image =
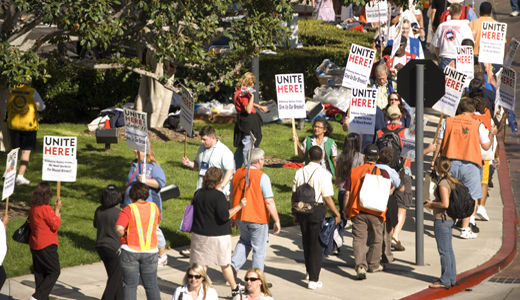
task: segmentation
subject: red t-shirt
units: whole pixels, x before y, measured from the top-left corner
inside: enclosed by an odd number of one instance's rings
[[[53,208],[47,204],[37,205],[31,206],[29,217],[31,232],[29,240],[29,245],[32,250],[40,250],[53,244],[58,245],[58,238],[57,231],[61,224],[61,219],[55,215]]]
[[[250,94],[243,94],[240,88],[235,91],[234,98],[234,102],[235,108],[238,113],[241,113],[246,112],[246,107],[251,97]],[[253,105],[251,112],[252,114],[256,113],[256,109]]]

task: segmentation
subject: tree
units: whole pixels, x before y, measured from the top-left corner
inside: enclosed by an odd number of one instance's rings
[[[3,109],[8,98],[8,89],[32,78],[47,78],[45,59],[48,55],[55,55],[64,63],[71,63],[94,69],[124,69],[143,75],[136,105],[151,114],[151,127],[162,126],[162,120],[156,116],[167,110],[171,96],[171,91],[177,91],[182,84],[195,94],[217,89],[223,84],[230,84],[245,65],[265,46],[272,46],[277,37],[284,35],[283,22],[289,18],[291,10],[288,0],[244,0],[240,1],[224,0],[213,1],[201,0],[172,1],[168,0],[3,0],[0,7],[1,24],[0,33],[0,102]],[[209,49],[212,42],[223,37],[229,39],[229,52],[224,55],[213,54]],[[71,45],[78,44],[77,56],[70,56]],[[47,45],[54,45],[51,52],[41,51]],[[29,34],[39,31],[35,38],[27,38]],[[6,122],[2,122],[2,131],[4,137]]]

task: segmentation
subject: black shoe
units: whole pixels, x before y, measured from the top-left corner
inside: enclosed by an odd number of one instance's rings
[[[479,233],[479,229],[476,224],[474,224],[470,223],[470,227],[472,231],[472,232],[477,233]]]
[[[462,228],[462,219],[458,219],[458,220],[454,225],[454,227],[459,228],[459,229]]]

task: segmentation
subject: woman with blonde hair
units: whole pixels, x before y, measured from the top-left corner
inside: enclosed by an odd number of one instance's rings
[[[148,150],[146,153],[134,150],[136,159],[132,161],[130,169],[127,178],[122,209],[123,209],[132,202],[129,196],[129,192],[133,184],[140,182],[148,186],[149,188],[149,197],[145,200],[148,202],[154,202],[159,209],[162,218],[163,214],[162,209],[162,200],[160,194],[161,188],[165,186],[166,182],[165,174],[162,168],[155,158],[154,152],[151,144],[148,144]],[[158,265],[167,265],[166,245],[166,242],[162,231],[158,226],[157,233],[159,254]]]
[[[434,232],[441,263],[441,278],[428,286],[431,288],[445,288],[447,289],[456,284],[456,265],[454,253],[452,245],[452,229],[454,221],[446,212],[450,202],[450,195],[456,184],[463,184],[450,174],[451,162],[448,158],[441,157],[436,160],[434,167],[439,177],[439,179],[435,193],[435,201],[426,200],[423,207],[433,209],[434,219]]]
[[[177,287],[173,295],[172,300],[196,300],[200,299],[205,300],[218,300],[218,295],[215,289],[211,287],[211,281],[208,275],[207,275],[205,267],[199,264],[195,263],[190,266],[187,271],[183,279],[183,286]]]
[[[255,92],[254,87],[256,80],[256,76],[250,72],[246,72],[239,81],[236,86],[236,90],[234,94],[234,103],[237,113],[237,117],[234,130],[234,146],[237,148],[234,154],[235,160],[235,169],[241,168],[243,164],[248,166],[247,155],[251,142],[251,132],[255,138],[254,147],[259,147],[262,138],[261,127],[263,123],[261,119],[256,112],[256,108],[262,112],[266,112],[268,111],[267,107],[255,103],[254,94]]]
[[[238,299],[247,300],[273,300],[272,295],[267,285],[267,282],[265,278],[264,273],[261,269],[257,268],[252,268],[247,271],[244,278],[245,284],[245,294],[240,299],[240,296],[235,296],[232,300],[240,300]]]

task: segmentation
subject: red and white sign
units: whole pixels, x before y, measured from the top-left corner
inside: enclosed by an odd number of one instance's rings
[[[439,100],[434,104],[432,108],[440,112],[453,117],[455,114],[463,92],[465,81],[469,78],[466,74],[459,72],[455,69],[451,68],[450,66],[446,66],[444,70],[445,78],[445,95]]]
[[[278,104],[278,112],[279,118],[306,118],[305,101],[305,95],[304,76],[301,72],[297,74],[275,74],[276,91]]]
[[[68,137],[44,136],[43,143],[42,179],[44,181],[53,181],[74,182],[76,181],[77,167],[77,158],[76,154],[77,150],[77,137]]]
[[[147,114],[143,112],[139,112],[124,108],[125,122],[125,135],[127,142],[127,146],[132,149],[142,152],[146,152],[147,146],[148,131],[147,128]]]
[[[342,85],[349,88],[365,88],[369,82],[369,78],[375,57],[376,51],[371,49],[354,44],[352,44],[350,50],[346,66],[343,80]]]
[[[511,68],[503,67],[497,74],[497,78],[498,90],[497,88],[495,103],[507,109],[514,111],[515,107],[515,102],[516,80],[516,72]]]
[[[486,63],[503,64],[504,57],[504,53],[507,29],[507,23],[492,22],[488,22],[484,21],[481,26],[480,42],[479,51],[479,63]]]
[[[465,87],[469,86],[469,82],[474,78],[474,62],[473,47],[469,46],[456,47],[457,54],[456,63],[456,70],[468,76],[467,80],[465,82]]]
[[[375,128],[376,105],[377,93],[377,89],[365,88],[367,89],[360,89],[354,88],[352,91],[352,96],[350,104],[349,129],[349,132],[353,132],[361,134],[374,134]]]

